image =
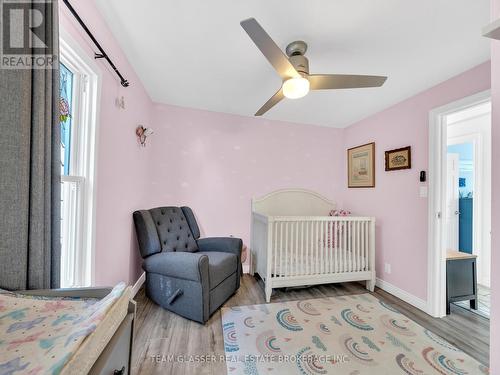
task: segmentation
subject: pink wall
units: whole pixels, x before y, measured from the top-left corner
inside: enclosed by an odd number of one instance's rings
[[[354,212],[377,217],[377,263],[378,277],[424,300],[427,298],[427,249],[428,199],[419,197],[419,171],[428,169],[428,123],[430,110],[459,99],[490,88],[490,63],[485,63],[481,65],[349,127],[343,132],[345,149],[370,142],[376,142],[376,189],[344,189],[343,194],[344,207]],[[395,172],[385,172],[383,151],[412,145],[412,169]],[[384,263],[391,263],[391,274],[384,273]],[[344,161],[343,166],[345,172],[346,166]]]
[[[492,53],[491,57],[492,65],[492,162],[492,203],[492,239],[491,286],[491,295],[492,301],[490,327],[491,346],[490,351],[490,366],[492,375],[500,375],[500,266],[500,254],[499,250],[500,236],[500,200],[498,193],[500,190],[500,100],[500,41],[492,41]],[[500,19],[500,0],[492,0],[492,20]]]
[[[295,124],[184,108],[166,105],[156,105],[153,117],[154,134],[151,141],[152,162],[150,195],[149,204],[153,206],[164,205],[188,205],[193,208],[203,232],[206,236],[229,235],[240,237],[248,244],[250,231],[251,199],[281,188],[298,187],[315,190],[332,199],[338,199],[338,193],[344,181],[340,178],[342,147],[341,130],[315,126]]]
[[[73,5],[103,47],[123,74],[131,83],[130,88],[123,88],[111,68],[100,59],[97,64],[102,74],[102,85],[98,134],[96,191],[97,197],[95,259],[95,285],[113,285],[122,280],[134,283],[139,274],[139,263],[135,237],[133,230],[131,213],[134,209],[142,207],[147,193],[147,183],[148,149],[143,149],[138,146],[134,135],[137,124],[149,125],[152,102],[140,82],[95,6],[94,1],[81,1],[72,1]],[[93,58],[96,49],[63,3],[59,1],[61,26]],[[124,95],[127,109],[123,110],[115,106],[115,98]]]

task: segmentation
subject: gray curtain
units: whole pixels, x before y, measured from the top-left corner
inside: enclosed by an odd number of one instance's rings
[[[59,116],[59,71],[57,62],[57,69],[0,69],[0,261],[0,288],[15,290],[24,289],[54,288],[59,286],[60,266],[60,139]],[[45,12],[46,22],[42,32],[53,42],[53,53],[58,56],[58,32],[57,1],[53,1],[51,12]]]

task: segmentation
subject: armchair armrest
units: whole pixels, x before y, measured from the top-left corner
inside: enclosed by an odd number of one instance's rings
[[[242,240],[238,238],[228,237],[213,237],[211,238],[205,238],[197,240],[199,251],[216,251],[232,253],[237,255],[239,261],[241,258],[241,253],[243,244]]]
[[[207,255],[187,252],[162,252],[148,257],[143,261],[142,268],[147,272],[153,273],[176,278],[201,282],[208,282],[208,274],[209,264]]]

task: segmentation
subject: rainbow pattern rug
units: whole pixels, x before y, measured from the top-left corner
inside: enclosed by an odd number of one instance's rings
[[[374,375],[398,374],[421,375],[438,374],[442,375],[489,374],[487,368],[443,339],[417,324],[395,309],[369,294],[347,296],[228,308],[222,308],[222,322],[228,374],[256,375],[261,374],[311,375],[318,374]]]

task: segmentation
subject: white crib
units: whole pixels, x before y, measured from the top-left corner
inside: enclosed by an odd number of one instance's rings
[[[367,281],[366,286],[370,291],[374,290],[376,274],[375,269],[375,219],[371,217],[337,217],[327,216],[331,209],[335,209],[335,203],[314,192],[302,189],[286,189],[273,192],[261,198],[252,200],[251,253],[251,261],[250,270],[251,274],[257,273],[264,280],[266,300],[269,303],[273,288],[355,281]]]

